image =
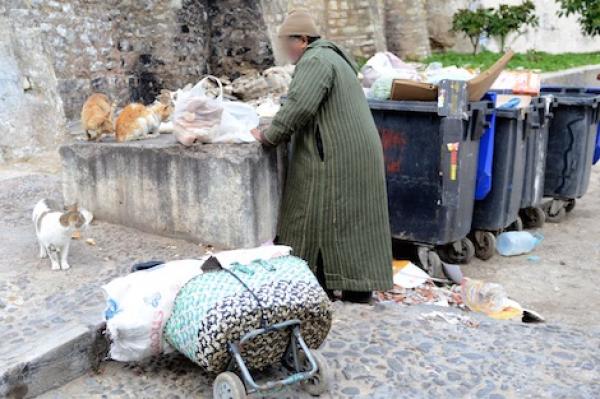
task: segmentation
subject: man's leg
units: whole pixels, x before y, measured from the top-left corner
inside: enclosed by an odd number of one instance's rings
[[[316,270],[316,277],[318,281],[321,286],[326,292],[328,296],[330,299],[334,299],[333,290],[331,290],[327,289],[325,276],[324,269],[323,259],[321,251],[319,251],[317,259]]]

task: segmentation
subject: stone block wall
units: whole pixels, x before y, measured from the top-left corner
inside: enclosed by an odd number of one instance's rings
[[[367,57],[372,55],[376,52],[385,50],[385,39],[383,34],[382,23],[379,19],[380,15],[378,2],[374,1],[360,0],[329,0],[326,4],[327,28],[325,34],[327,38],[336,42],[347,49],[350,53],[356,57]]]
[[[151,102],[162,88],[174,89],[196,81],[206,73],[235,73],[243,63],[260,68],[273,64],[271,47],[258,3],[251,0],[226,0],[217,2],[206,0],[37,0],[29,1],[11,0],[4,7],[0,4],[0,15],[6,16],[14,28],[39,27],[58,81],[59,90],[67,119],[76,119],[86,97],[93,91],[104,91],[122,106],[131,101]]]

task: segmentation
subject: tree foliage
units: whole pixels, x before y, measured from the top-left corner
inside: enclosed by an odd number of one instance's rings
[[[508,36],[514,33],[520,35],[524,33],[527,27],[538,27],[539,19],[535,13],[535,4],[530,0],[525,0],[521,5],[511,6],[502,3],[494,12],[491,16],[487,30],[488,34],[492,37],[496,37],[500,42],[500,50],[504,51]]]
[[[560,16],[578,15],[578,21],[581,26],[583,33],[593,37],[594,36],[600,36],[600,0],[557,0],[561,8],[557,14]]]
[[[478,50],[481,36],[486,33],[489,25],[489,20],[494,9],[488,8],[479,8],[474,11],[467,9],[461,9],[456,12],[453,17],[452,30],[455,32],[462,32],[468,37],[473,47],[473,54],[476,54]]]
[[[479,8],[475,10],[465,9],[461,9],[456,12],[453,17],[453,31],[464,33],[469,39],[474,49],[473,54],[476,54],[478,50],[481,36],[485,34],[492,37],[496,37],[500,43],[501,50],[504,51],[507,39],[512,34],[522,35],[527,27],[538,27],[539,19],[535,14],[535,4],[530,0],[526,0],[519,5],[513,6],[502,4],[497,9],[489,8]],[[600,0],[591,0],[596,1],[600,2]]]

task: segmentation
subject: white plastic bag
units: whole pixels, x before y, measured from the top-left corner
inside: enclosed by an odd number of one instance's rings
[[[179,142],[185,145],[191,145],[194,141],[199,140],[203,142],[209,142],[218,134],[223,108],[223,91],[221,82],[218,78],[211,76],[207,76],[195,85],[191,90],[180,93],[175,102],[175,106],[173,117],[174,132],[176,137]],[[210,80],[214,80],[218,85],[219,89],[219,95],[215,98],[211,97],[206,94],[205,83]]]
[[[119,361],[139,361],[158,354],[172,352],[173,348],[163,339],[163,329],[171,314],[176,296],[181,288],[192,278],[202,273],[201,267],[210,255],[197,259],[172,261],[148,270],[139,271],[115,279],[102,287],[106,300],[105,318],[108,335],[111,342],[109,354],[110,358]],[[266,260],[289,255],[292,249],[287,246],[270,245],[257,248],[225,251],[213,255],[225,269],[236,263],[247,265],[256,260]]]
[[[376,80],[384,76],[390,77],[395,76],[399,79],[406,79],[418,81],[421,80],[415,68],[411,65],[405,63],[392,53],[390,52],[378,52],[368,60],[366,64],[362,67],[361,72],[363,74],[363,78],[362,82],[364,87],[370,88]]]
[[[218,134],[212,139],[211,143],[247,143],[254,142],[256,138],[251,134],[251,130],[259,126],[259,117],[254,107],[240,102],[228,101],[223,101],[223,112]]]
[[[111,342],[109,356],[113,359],[119,361],[138,361],[162,353],[167,353],[173,350],[163,338],[162,334],[164,326],[170,316],[176,295],[186,282],[195,276],[202,273],[203,260],[180,260],[167,263],[148,270],[138,271],[112,281],[102,287],[106,298],[107,306],[105,311],[106,327],[109,338]]]
[[[256,141],[250,131],[259,125],[259,119],[255,109],[251,106],[243,103],[223,100],[223,89],[221,81],[213,76],[208,76],[199,82],[190,90],[179,93],[175,105],[175,110],[173,116],[174,133],[177,140],[182,144],[188,146],[197,141],[204,143],[246,143]],[[218,84],[218,95],[214,98],[208,95],[204,86],[208,80],[212,80]]]

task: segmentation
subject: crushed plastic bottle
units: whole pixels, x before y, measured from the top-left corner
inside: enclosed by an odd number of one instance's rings
[[[507,294],[504,288],[499,284],[493,283],[489,283],[482,281],[468,278],[464,278],[461,284],[461,290],[463,301],[471,310],[486,313],[492,313],[501,311],[504,309],[507,298]]]
[[[516,231],[514,232],[507,232],[500,234],[497,238],[497,251],[503,256],[512,256],[529,253],[542,242],[544,237],[538,233],[532,234],[525,231]]]

